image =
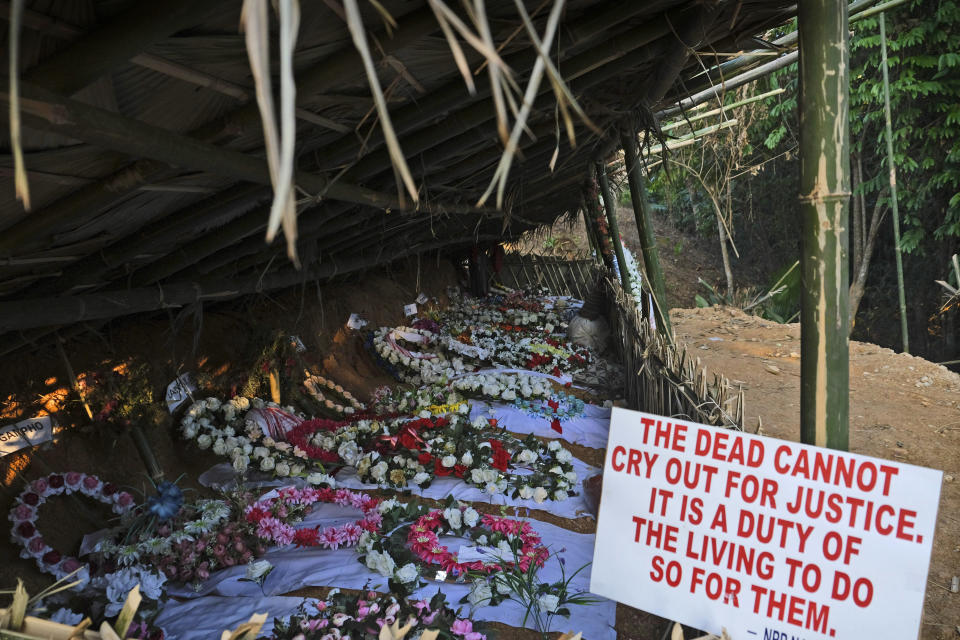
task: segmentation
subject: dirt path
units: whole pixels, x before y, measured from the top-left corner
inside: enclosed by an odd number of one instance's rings
[[[960,438],[960,376],[931,362],[866,343],[852,342],[850,349],[850,451],[944,471],[944,478],[928,582],[921,638],[928,640],[944,640],[960,636],[960,594],[950,592],[951,578],[960,574]],[[715,308],[673,310],[671,316],[678,341],[685,342],[711,373],[721,373],[746,390],[745,429],[765,435],[793,441],[799,441],[800,361],[800,324],[782,325],[749,315],[735,309]]]

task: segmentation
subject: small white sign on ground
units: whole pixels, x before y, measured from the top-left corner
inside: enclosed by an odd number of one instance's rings
[[[180,406],[186,402],[197,389],[196,385],[193,380],[191,374],[188,372],[180,375],[168,385],[166,392],[165,398],[170,414],[174,413]]]
[[[632,606],[718,635],[724,627],[732,640],[863,638],[913,638],[918,636],[943,473],[930,469],[614,408],[612,413],[590,591]]]
[[[369,323],[364,319],[362,318],[360,314],[352,313],[349,317],[347,323],[347,327],[354,330],[358,330],[367,325]]]
[[[34,446],[52,439],[53,435],[53,426],[50,416],[43,416],[23,420],[16,423],[0,427],[0,457],[13,453],[23,448]]]

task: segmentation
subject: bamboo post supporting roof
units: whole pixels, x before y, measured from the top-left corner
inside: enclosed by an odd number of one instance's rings
[[[33,209],[25,213],[8,179],[0,203],[0,343],[19,331],[144,312],[205,300],[219,300],[363,269],[427,251],[453,251],[472,244],[512,240],[525,231],[580,209],[583,186],[594,166],[616,149],[621,131],[652,125],[655,113],[671,108],[689,94],[703,65],[694,51],[754,48],[753,38],[795,16],[794,0],[665,0],[625,3],[618,0],[566,0],[549,57],[589,121],[573,115],[574,146],[568,138],[550,82],[541,83],[508,177],[503,207],[475,206],[494,176],[503,151],[485,58],[460,41],[477,89],[469,92],[433,11],[425,0],[382,0],[397,26],[387,26],[373,3],[359,2],[379,81],[401,149],[419,190],[419,203],[401,195],[361,59],[336,3],[300,3],[303,14],[293,61],[297,91],[296,172],[300,255],[309,257],[299,272],[285,257],[282,239],[268,246],[263,239],[272,195],[259,110],[243,35],[237,32],[242,2],[83,0],[75,2],[27,2],[20,37],[21,138]],[[522,94],[539,58],[513,0],[485,0],[492,39]],[[554,2],[524,1],[534,30],[543,35]],[[0,166],[11,177],[14,164],[8,131]],[[0,2],[2,14],[9,20],[10,2]],[[9,102],[7,76],[0,94]]]

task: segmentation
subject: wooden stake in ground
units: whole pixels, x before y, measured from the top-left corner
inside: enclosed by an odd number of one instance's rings
[[[801,358],[801,439],[804,443],[844,450],[848,449],[849,388],[848,217],[850,191],[849,174],[848,23],[847,4],[834,0],[809,0],[799,4],[800,84],[800,192],[802,225]]]

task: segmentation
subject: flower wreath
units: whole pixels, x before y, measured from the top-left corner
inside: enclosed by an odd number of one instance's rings
[[[392,590],[404,593],[418,588],[420,575],[438,565],[444,571],[435,578],[445,580],[448,575],[460,582],[470,581],[502,570],[517,563],[525,571],[531,564],[541,568],[549,555],[539,536],[528,523],[504,517],[481,514],[471,507],[450,499],[446,509],[438,510],[414,503],[405,504],[392,500],[381,503],[379,508],[384,517],[384,528],[394,526],[387,534],[363,534],[356,548],[362,555],[360,559],[367,567],[390,579]],[[461,536],[481,545],[479,552],[491,556],[491,561],[463,561],[438,541],[441,535]]]
[[[366,406],[360,402],[348,391],[333,381],[322,376],[312,374],[308,371],[304,371],[306,377],[303,384],[312,397],[325,409],[340,415],[348,416],[366,410]],[[337,399],[331,400],[328,395]]]
[[[333,434],[339,429],[350,424],[349,422],[324,419],[315,419],[302,422],[287,433],[287,442],[305,453],[308,458],[326,463],[336,463],[340,461],[340,456],[335,449],[322,447],[312,441],[320,434]],[[320,435],[318,441],[322,443],[326,440]]]
[[[433,511],[419,518],[410,528],[407,542],[410,549],[424,564],[437,565],[455,576],[471,572],[492,573],[500,571],[506,566],[515,565],[513,561],[505,560],[503,555],[513,556],[513,548],[509,543],[514,539],[518,541],[517,556],[519,567],[525,572],[533,561],[538,567],[543,565],[549,552],[540,544],[540,536],[530,527],[529,523],[486,514],[481,517],[479,525],[471,527],[469,535],[487,536],[487,542],[498,550],[494,555],[499,561],[474,561],[458,562],[458,556],[439,543],[439,535],[457,533],[453,525],[463,521],[464,508],[460,508],[460,517],[453,511]],[[498,545],[503,541],[507,541],[505,548]]]
[[[473,368],[460,357],[448,358],[438,337],[429,331],[402,327],[392,328],[383,326],[372,333],[371,342],[372,348],[387,370],[400,380],[416,385],[436,383]],[[421,345],[429,346],[432,351],[410,351],[397,343],[397,337],[416,342]]]
[[[119,490],[115,484],[103,482],[95,476],[77,472],[68,472],[64,474],[51,474],[30,483],[16,499],[9,515],[12,522],[11,539],[23,547],[20,554],[22,558],[34,558],[40,570],[54,575],[59,579],[81,568],[83,564],[78,559],[61,553],[48,545],[36,527],[39,506],[55,495],[80,493],[112,507],[112,511],[119,515],[125,514],[135,506],[132,494]]]
[[[186,439],[194,440],[200,449],[211,449],[215,454],[228,457],[237,473],[245,473],[248,468],[270,473],[278,477],[311,477],[310,467],[319,467],[318,471],[323,471],[322,466],[313,463],[304,451],[286,441],[276,439],[265,433],[255,420],[246,418],[252,409],[266,410],[279,409],[277,404],[254,397],[235,396],[226,402],[213,397],[194,402],[187,411],[181,423],[181,433]],[[294,413],[292,406],[283,409],[290,414]]]
[[[255,534],[253,527],[241,519],[228,503],[222,500],[204,499],[192,504],[183,504],[175,515],[154,528],[145,528],[138,532],[124,531],[110,539],[103,539],[97,543],[96,549],[108,563],[129,567],[145,566],[153,568],[171,581],[189,583],[198,586],[216,570],[245,563],[267,551]]]
[[[299,547],[318,546],[333,549],[355,545],[365,531],[375,533],[380,529],[382,517],[377,509],[380,499],[344,489],[322,489],[287,487],[277,490],[277,495],[263,499],[245,508],[246,521],[256,526],[257,535],[263,540],[282,546],[292,543]],[[296,528],[285,522],[293,511],[298,511],[318,502],[358,508],[364,514],[356,522],[334,527],[321,528]]]
[[[454,378],[448,384],[449,388],[467,395],[476,396],[491,400],[511,402],[518,398],[545,398],[553,394],[553,387],[549,379],[530,374],[520,373],[491,372],[486,373],[481,371]]]
[[[585,411],[585,403],[581,400],[572,395],[561,392],[546,399],[534,401],[518,398],[514,400],[514,406],[532,416],[539,416],[551,421],[551,428],[555,431],[562,434],[561,422],[582,416]]]
[[[329,421],[312,421],[316,426],[305,423],[293,432],[298,448],[313,456],[337,456],[347,466],[353,468],[361,482],[392,488],[429,487],[435,477],[454,476],[491,494],[504,493],[540,504],[547,500],[563,500],[577,491],[578,476],[572,465],[572,454],[556,441],[544,443],[530,435],[522,440],[493,426],[479,417],[472,424],[457,413],[446,417],[410,418],[389,417],[345,423]],[[522,475],[509,472],[511,465],[527,468],[530,473]]]

